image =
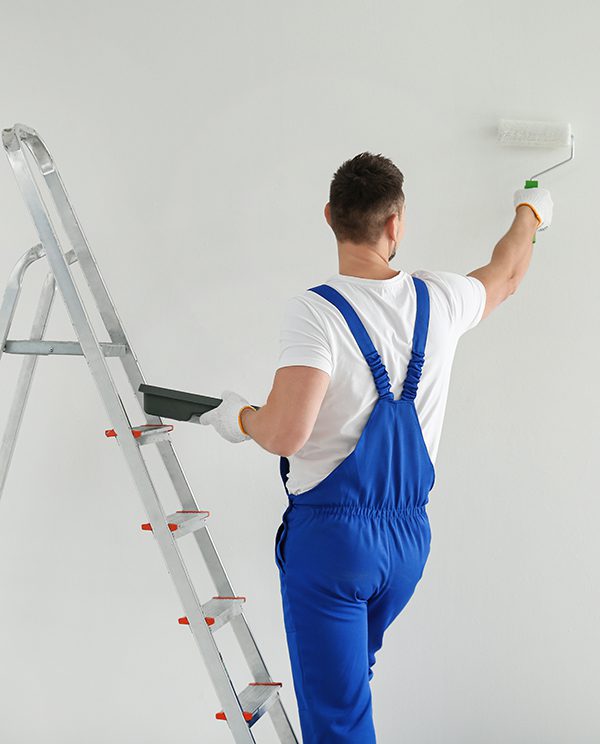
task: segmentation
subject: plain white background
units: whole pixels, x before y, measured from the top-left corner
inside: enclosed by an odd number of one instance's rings
[[[600,740],[598,485],[598,317],[597,186],[599,161],[597,9],[585,2],[388,2],[61,2],[2,3],[2,128],[20,121],[39,130],[53,154],[149,383],[217,396],[230,387],[260,406],[267,398],[277,359],[280,315],[284,300],[337,271],[335,241],[322,215],[332,174],[342,161],[366,149],[390,156],[406,175],[407,231],[392,267],[467,272],[485,263],[512,218],[512,195],[526,177],[563,157],[564,151],[504,150],[494,142],[498,118],[571,120],[578,142],[577,160],[543,180],[556,201],[553,226],[538,238],[529,272],[516,295],[462,339],[458,347],[429,513],[433,530],[432,554],[414,598],[386,635],[372,684],[378,739],[383,744],[589,744]],[[117,444],[102,434],[109,422],[83,359],[41,359],[0,510],[0,738],[7,744],[230,742],[227,725],[213,719],[219,704],[189,632],[176,623],[181,609],[152,536],[138,529],[145,516]],[[272,547],[286,501],[275,458],[252,442],[231,446],[207,427],[179,424],[172,437],[202,508],[211,510],[210,529],[237,593],[247,596],[246,616],[299,732]],[[7,160],[0,164],[0,278],[36,239]],[[29,276],[11,337],[26,337],[45,268],[35,265]],[[20,360],[5,355],[0,366],[0,416],[7,411]],[[217,636],[240,689],[249,680],[228,627]],[[47,338],[74,338],[59,297]],[[253,729],[259,742],[276,741],[267,717]],[[215,592],[195,560],[199,595],[207,599]],[[166,509],[175,509],[172,493],[165,494]]]

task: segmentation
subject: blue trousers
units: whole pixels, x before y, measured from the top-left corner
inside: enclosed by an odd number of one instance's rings
[[[369,744],[376,741],[373,722],[370,684],[376,652],[382,647],[384,632],[409,601],[421,576],[429,551],[430,539],[429,524],[424,508],[402,514],[370,513],[356,509],[293,507],[287,514],[287,529],[284,546],[278,539],[278,560],[285,627],[304,744]]]

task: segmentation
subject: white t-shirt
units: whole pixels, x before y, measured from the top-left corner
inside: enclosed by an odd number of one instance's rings
[[[329,374],[331,378],[311,435],[302,448],[289,458],[290,468],[287,485],[290,494],[302,493],[318,484],[353,451],[378,397],[371,371],[341,312],[326,299],[308,289],[286,301],[280,332],[280,351],[277,368],[296,365],[317,367]],[[431,460],[435,464],[446,405],[451,369],[458,340],[463,333],[477,325],[481,318],[486,304],[486,288],[477,278],[449,272],[419,270],[413,274],[426,282],[430,299],[430,316],[424,363],[415,401],[416,409]],[[395,400],[400,397],[411,353],[416,307],[416,291],[411,275],[401,270],[396,276],[382,280],[335,274],[324,282],[337,290],[351,303],[364,325],[388,372]]]

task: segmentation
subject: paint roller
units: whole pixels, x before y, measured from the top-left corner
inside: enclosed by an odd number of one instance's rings
[[[571,152],[568,158],[532,176],[526,181],[525,188],[533,188],[538,186],[538,177],[574,159],[574,136],[572,132],[570,123],[549,122],[541,121],[524,121],[503,119],[499,122],[498,131],[498,140],[502,145],[543,148],[557,148],[570,146]]]
[[[570,153],[569,157],[531,176],[525,183],[525,189],[538,187],[538,177],[574,159],[574,136],[572,132],[570,123],[541,121],[529,121],[501,119],[498,126],[498,140],[500,144],[510,146],[555,149],[553,148],[570,147]]]

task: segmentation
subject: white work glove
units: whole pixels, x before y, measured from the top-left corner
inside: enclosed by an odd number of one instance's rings
[[[520,189],[515,192],[514,197],[514,201],[515,209],[519,206],[524,204],[530,207],[538,219],[538,230],[543,230],[550,226],[552,220],[553,204],[549,190],[542,188],[529,188],[527,189]]]
[[[222,393],[222,403],[215,408],[203,414],[199,418],[199,422],[203,425],[208,425],[212,424],[218,433],[229,442],[234,443],[239,443],[251,439],[251,437],[242,431],[240,415],[242,410],[246,408],[250,408],[256,410],[245,398],[232,391],[227,390]]]

